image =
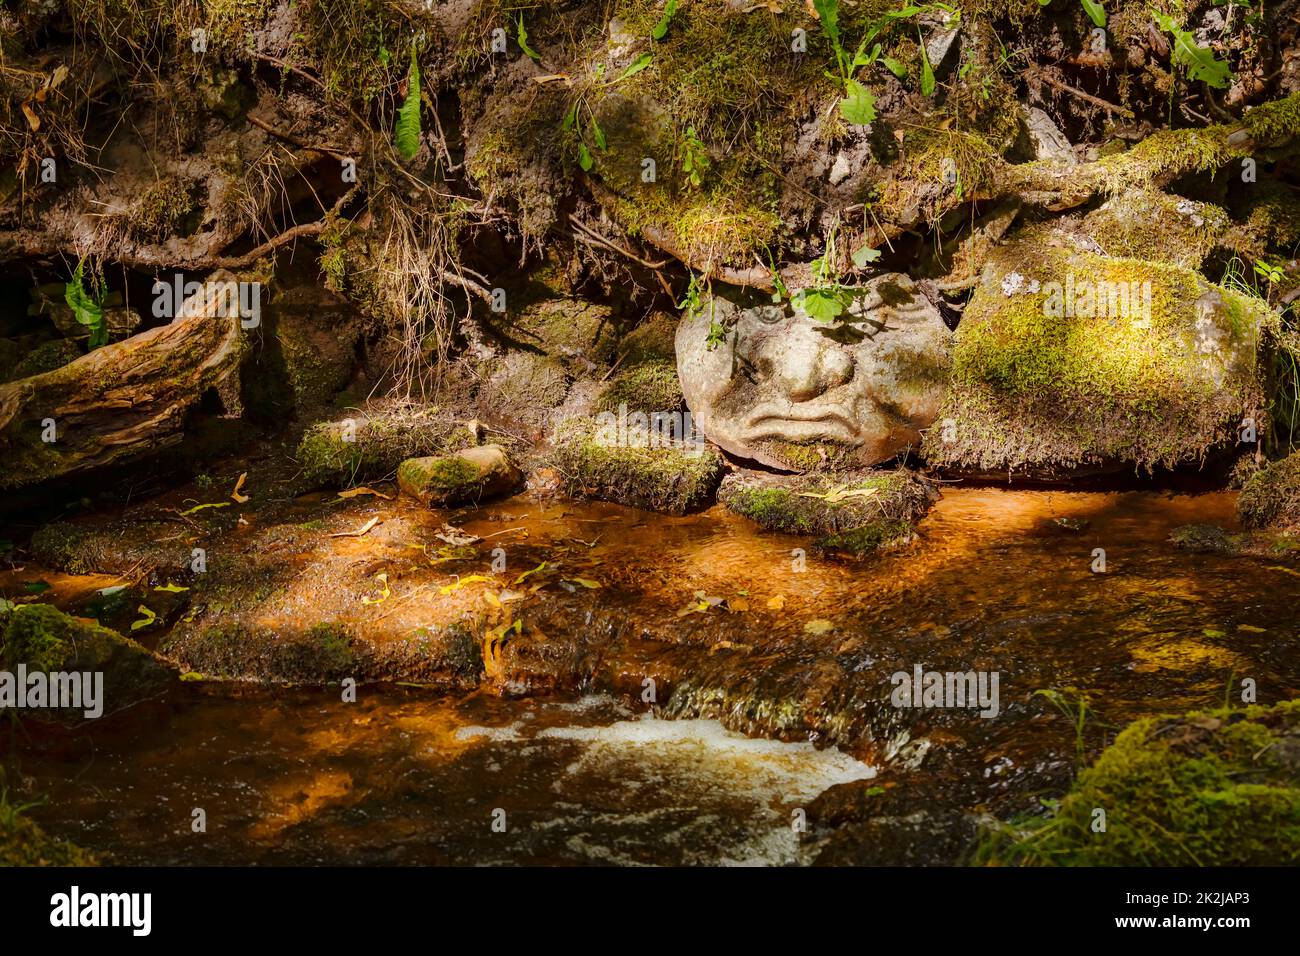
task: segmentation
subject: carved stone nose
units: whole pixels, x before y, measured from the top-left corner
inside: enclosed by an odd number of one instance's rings
[[[760,357],[760,368],[771,377],[781,394],[794,402],[807,401],[851,380],[855,364],[849,353],[812,330],[796,329],[784,336],[774,336],[764,342]]]

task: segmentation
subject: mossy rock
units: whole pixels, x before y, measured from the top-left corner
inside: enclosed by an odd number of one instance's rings
[[[1293,532],[1261,530],[1232,531],[1215,525],[1205,524],[1191,524],[1176,527],[1170,533],[1169,540],[1176,548],[1197,553],[1214,553],[1242,556],[1246,555],[1275,558],[1290,557],[1300,557],[1300,536]]]
[[[489,315],[488,321],[507,342],[551,358],[561,363],[571,376],[576,377],[610,364],[616,355],[617,330],[610,307],[578,298],[546,297],[530,301],[534,289],[530,287],[515,295],[506,313]]]
[[[1300,451],[1273,463],[1258,471],[1246,481],[1238,497],[1237,510],[1243,525],[1254,528],[1294,529],[1300,526]]]
[[[50,605],[30,604],[16,606],[5,616],[0,661],[11,672],[19,664],[47,673],[57,671],[88,671],[104,673],[104,709],[107,713],[156,695],[171,685],[174,675],[152,653],[136,642],[94,622],[72,617]],[[83,711],[48,709],[26,712],[52,721],[77,723],[83,719]]]
[[[722,460],[710,446],[663,442],[658,437],[630,430],[630,440],[622,444],[606,439],[594,421],[570,418],[556,429],[548,456],[549,464],[564,477],[566,493],[575,498],[589,497],[671,514],[683,514],[706,504],[711,500],[722,474]]]
[[[5,338],[0,338],[0,382],[9,381],[13,376],[13,371],[20,361],[22,356],[21,349],[17,343],[11,339]]]
[[[392,477],[400,463],[408,458],[446,453],[464,446],[471,439],[468,430],[460,423],[440,413],[436,407],[416,408],[396,407],[392,409],[377,408],[353,417],[318,423],[308,429],[300,442],[295,456],[302,470],[303,481],[311,485],[342,487],[352,483]]]
[[[1032,230],[995,252],[955,334],[951,386],[933,428],[927,433],[922,451],[932,464],[978,472],[1021,472],[1050,477],[1077,471],[1134,468],[1144,470],[1202,461],[1211,451],[1236,445],[1239,422],[1264,407],[1260,349],[1263,333],[1278,322],[1265,302],[1211,284],[1190,270],[1173,265],[1100,256],[1068,249],[1063,238],[1049,230]]]
[[[98,865],[99,861],[93,854],[67,841],[51,837],[35,823],[20,812],[14,812],[0,799],[0,867],[78,867]]]
[[[1228,215],[1222,208],[1153,190],[1134,189],[1112,198],[1084,219],[1083,228],[1107,255],[1156,261],[1198,270],[1221,242],[1229,226]]]
[[[1202,866],[1293,865],[1300,857],[1300,700],[1277,705],[1195,712],[1183,716],[1146,718],[1129,725],[1078,780],[1051,815],[1015,820],[986,837],[974,852],[976,862],[1023,865]],[[1106,811],[1106,831],[1092,831],[1097,807]]]
[[[861,472],[789,476],[739,471],[725,477],[719,490],[718,500],[732,511],[756,522],[767,530],[819,536],[814,546],[821,550],[865,554],[912,539],[914,523],[926,513],[937,496],[928,484],[909,472],[901,471]]]
[[[470,502],[477,502],[508,493],[520,484],[522,476],[510,460],[504,448],[498,445],[486,445],[466,449],[453,455],[413,458],[402,462],[397,471],[398,482],[403,492],[414,497],[427,507],[442,507]]]
[[[477,398],[481,417],[527,428],[542,434],[547,430],[552,412],[563,403],[569,391],[571,378],[564,362],[554,356],[525,352],[511,352],[486,381]]]
[[[675,360],[648,359],[624,368],[615,374],[601,391],[595,402],[595,411],[618,411],[621,405],[627,411],[641,411],[646,413],[679,411],[683,406],[684,400]]]
[[[88,525],[60,521],[44,525],[33,534],[30,544],[31,553],[42,565],[72,574],[112,573],[125,574],[133,570],[182,569],[190,561],[190,548],[181,542],[167,543],[167,539],[175,535],[175,525],[159,521],[142,520],[138,521],[116,520],[108,523]]]
[[[84,351],[74,342],[68,339],[57,339],[40,344],[21,359],[13,368],[10,377],[14,381],[52,371],[64,367],[84,355]]]

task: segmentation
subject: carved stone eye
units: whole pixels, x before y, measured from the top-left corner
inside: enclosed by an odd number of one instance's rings
[[[752,310],[750,315],[763,325],[775,325],[785,320],[786,314],[784,310],[778,306],[771,305],[758,307]]]

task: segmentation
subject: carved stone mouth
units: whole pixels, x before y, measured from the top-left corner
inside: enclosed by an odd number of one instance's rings
[[[765,404],[754,411],[745,422],[746,439],[750,441],[774,438],[797,442],[822,440],[855,443],[859,440],[859,424],[842,405],[806,404],[785,405]]]

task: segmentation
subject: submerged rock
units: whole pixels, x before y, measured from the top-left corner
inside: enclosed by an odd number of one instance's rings
[[[980,862],[1023,865],[1234,866],[1294,863],[1300,851],[1300,700],[1274,706],[1195,712],[1184,716],[1142,719],[1128,726],[1080,778],[1052,815],[1016,820],[986,837],[974,855]],[[1106,831],[1094,832],[1097,807],[1106,810]]]
[[[722,474],[722,462],[716,452],[699,441],[681,441],[633,428],[621,430],[617,436],[605,436],[594,421],[570,418],[557,429],[550,455],[550,463],[564,478],[566,493],[572,497],[589,497],[672,514],[682,514],[709,502]]]
[[[403,492],[414,497],[427,507],[476,502],[507,494],[521,483],[522,475],[510,460],[505,450],[500,445],[486,445],[467,449],[451,455],[412,458],[402,462],[397,471],[398,482]]]
[[[938,312],[907,276],[892,274],[871,281],[838,322],[822,323],[791,307],[768,304],[748,306],[719,297],[681,322],[676,337],[677,365],[686,402],[707,437],[732,454],[788,471],[872,465],[920,444],[922,431],[932,423],[942,400],[947,376],[949,332]]]
[[[172,672],[149,651],[138,643],[92,621],[71,617],[48,604],[18,605],[6,615],[0,654],[5,669],[11,672],[21,664],[29,672],[103,672],[102,712],[108,713],[155,695],[166,689],[174,679]],[[23,711],[52,721],[78,723],[84,719],[85,708],[63,709],[44,708]]]
[[[1067,248],[1062,237],[1050,232],[1031,232],[995,251],[954,338],[952,383],[934,427],[926,435],[923,451],[930,463],[977,472],[1024,472],[1047,478],[1075,471],[1167,467],[1203,460],[1210,451],[1236,444],[1242,420],[1257,417],[1264,400],[1258,357],[1262,332],[1277,320],[1266,303],[1211,284],[1190,270],[1172,265],[1104,257]]]
[[[730,510],[752,520],[769,530],[819,536],[816,547],[862,554],[911,539],[914,524],[938,497],[929,485],[906,471],[863,472],[834,476],[780,476],[740,471],[727,476],[719,490],[719,501]]]

